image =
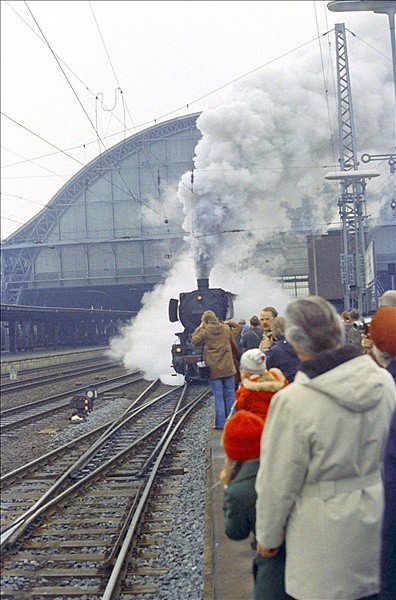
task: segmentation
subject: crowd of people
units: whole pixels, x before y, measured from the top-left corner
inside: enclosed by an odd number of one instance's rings
[[[209,383],[213,393],[215,413],[214,428],[222,430],[221,442],[225,455],[225,465],[220,477],[224,487],[224,519],[226,536],[234,540],[243,540],[253,533],[256,553],[253,562],[253,595],[255,600],[396,600],[396,291],[390,290],[381,297],[378,310],[367,320],[354,310],[339,315],[333,305],[317,295],[290,301],[283,317],[269,305],[247,322],[221,322],[213,311],[206,311],[192,338],[192,343],[204,346],[204,357],[210,369]]]

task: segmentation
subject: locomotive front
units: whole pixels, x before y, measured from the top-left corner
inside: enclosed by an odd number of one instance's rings
[[[172,347],[172,366],[176,372],[183,375],[186,381],[207,381],[201,374],[197,364],[203,360],[202,351],[202,346],[194,346],[191,342],[192,334],[201,322],[202,314],[207,310],[212,310],[220,320],[227,320],[233,318],[233,295],[220,288],[209,288],[209,279],[197,279],[197,289],[191,292],[180,293],[179,300],[171,299],[169,303],[169,318],[171,322],[181,321],[184,331],[176,334],[179,339]]]

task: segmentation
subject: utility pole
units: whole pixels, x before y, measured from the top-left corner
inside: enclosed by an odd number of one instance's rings
[[[341,194],[338,203],[342,226],[342,253],[340,257],[342,282],[344,291],[344,308],[355,307],[355,302],[360,313],[366,312],[367,306],[365,275],[365,237],[364,233],[365,207],[365,195],[366,180],[381,174],[374,171],[359,171],[356,148],[352,100],[346,39],[344,24],[335,24],[336,41],[338,116],[339,133],[340,171],[325,175],[326,180],[340,180]]]

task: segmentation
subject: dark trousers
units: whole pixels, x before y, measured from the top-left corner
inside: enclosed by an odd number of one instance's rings
[[[254,592],[254,600],[294,600],[285,592],[285,558],[286,560],[285,544],[282,544],[276,556],[272,558],[265,558],[257,554],[253,562]]]

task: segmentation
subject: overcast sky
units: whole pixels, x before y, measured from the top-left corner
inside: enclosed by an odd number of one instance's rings
[[[338,14],[328,11],[326,2],[300,1],[287,2],[271,1],[164,1],[3,1],[1,5],[1,67],[2,223],[1,238],[7,237],[37,213],[73,175],[102,151],[130,135],[164,120],[220,105],[236,80],[242,81],[249,73],[265,71],[268,66],[294,64],[296,54],[317,48],[317,52],[334,52],[334,33],[323,36],[341,22],[389,69],[391,54],[388,20],[386,16],[367,12]],[[351,75],[360,45],[350,55]],[[369,88],[372,76],[368,58],[366,84]]]

